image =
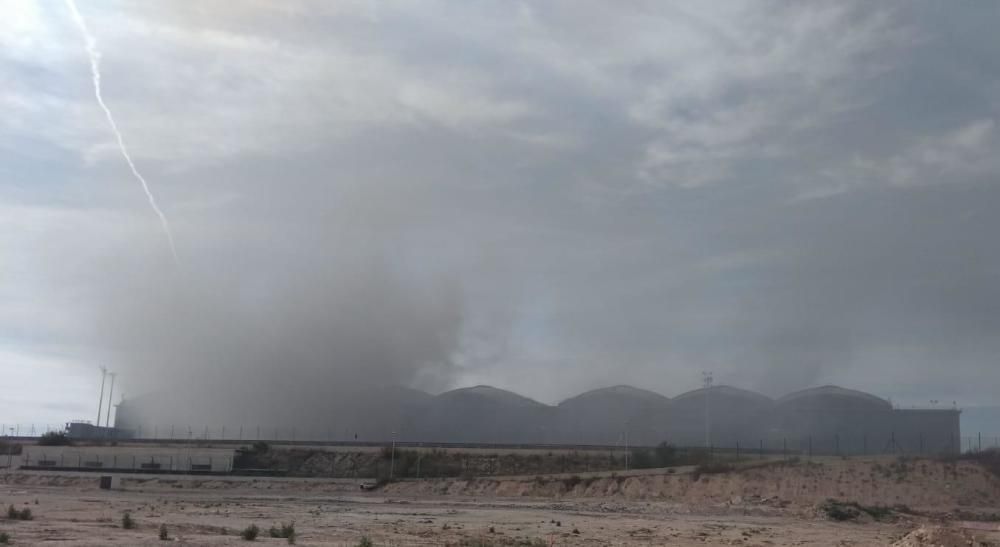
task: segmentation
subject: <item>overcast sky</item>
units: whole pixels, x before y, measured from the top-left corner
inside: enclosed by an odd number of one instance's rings
[[[118,371],[126,393],[139,394],[164,381],[226,385],[237,373],[294,386],[366,380],[410,385],[432,391],[485,382],[551,403],[593,387],[626,383],[672,395],[699,386],[701,371],[713,371],[717,381],[773,395],[828,382],[863,389],[908,405],[953,399],[961,405],[1000,403],[995,388],[1000,382],[1000,126],[1000,5],[992,2],[602,2],[78,2],[100,51],[104,97],[174,231],[179,258],[175,264],[157,218],[124,161],[93,92],[84,42],[63,2],[0,1],[0,422],[57,422],[95,414],[100,363]]]

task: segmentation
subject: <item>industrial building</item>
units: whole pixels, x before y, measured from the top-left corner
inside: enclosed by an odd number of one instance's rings
[[[718,384],[671,397],[629,386],[615,386],[586,392],[552,406],[488,385],[457,389],[434,396],[410,389],[396,388],[360,397],[351,402],[332,400],[311,408],[281,414],[277,423],[255,415],[252,407],[224,410],[189,399],[181,406],[166,396],[147,396],[124,401],[118,408],[116,429],[138,437],[198,436],[239,438],[285,440],[388,441],[392,439],[411,441],[504,444],[559,444],[617,446],[652,446],[665,441],[678,446],[820,454],[947,453],[961,450],[960,409],[896,409],[889,401],[861,391],[834,386],[824,386],[801,390],[776,399],[748,390]]]

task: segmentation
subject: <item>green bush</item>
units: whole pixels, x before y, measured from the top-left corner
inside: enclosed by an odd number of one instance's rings
[[[855,508],[847,504],[843,504],[835,502],[826,502],[821,508],[828,518],[837,521],[845,521],[854,520],[861,516],[861,512]]]
[[[281,525],[280,528],[276,526],[272,526],[269,530],[269,536],[273,538],[281,538],[292,539],[296,536],[294,522],[289,522],[291,523]]]
[[[66,432],[61,432],[51,431],[44,434],[39,438],[38,445],[45,446],[69,446],[73,444],[71,439],[68,436]]]
[[[844,502],[832,499],[828,499],[820,508],[827,517],[833,520],[840,521],[848,521],[855,520],[865,513],[876,521],[892,520],[893,512],[891,508],[877,505],[871,506],[862,505],[856,502]]]
[[[233,460],[233,467],[237,469],[247,469],[264,468],[268,467],[269,459],[265,457],[270,451],[270,447],[268,443],[259,441],[253,443],[250,447],[240,447],[236,449],[236,453]]]
[[[259,534],[260,530],[255,524],[251,524],[241,532],[240,537],[245,541],[255,541]]]
[[[29,508],[25,508],[19,511],[14,505],[9,505],[7,512],[7,518],[10,520],[21,520],[28,521],[33,520],[34,516]]]
[[[374,543],[366,536],[363,536],[357,545],[357,547],[374,547]]]
[[[122,519],[122,529],[133,529],[136,527],[136,523],[129,512],[124,512]]]
[[[5,532],[0,532],[0,544],[6,545],[10,543],[11,538],[10,535]]]
[[[166,541],[170,539],[169,536],[168,530],[165,524],[161,524],[159,528],[159,539],[163,541]]]

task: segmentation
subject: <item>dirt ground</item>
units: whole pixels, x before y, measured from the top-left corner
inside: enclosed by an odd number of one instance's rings
[[[567,478],[512,478],[507,481],[432,480],[399,482],[376,492],[362,492],[356,480],[292,479],[256,479],[126,476],[118,490],[99,490],[98,475],[18,472],[0,476],[0,505],[31,509],[33,520],[0,520],[0,531],[9,534],[13,545],[162,545],[157,533],[163,523],[172,542],[182,545],[245,545],[238,532],[254,523],[263,530],[256,543],[279,545],[287,540],[268,538],[268,528],[294,521],[298,545],[355,546],[366,536],[379,546],[440,545],[585,545],[602,546],[651,545],[694,546],[714,545],[771,546],[1000,546],[995,501],[1000,488],[973,468],[944,470],[916,465],[905,475],[893,470],[876,489],[898,503],[918,502],[880,522],[869,517],[839,523],[826,517],[816,500],[836,496],[849,479],[870,481],[883,476],[878,463],[832,462],[816,466],[768,467],[694,478],[672,473],[596,478],[588,487],[574,479],[557,488]],[[873,491],[859,487],[844,494],[880,501]],[[136,529],[123,529],[122,517],[128,511],[137,523]],[[942,492],[931,495],[917,490],[935,487]],[[760,497],[755,492],[777,492],[776,497]],[[976,484],[980,492],[961,492]]]

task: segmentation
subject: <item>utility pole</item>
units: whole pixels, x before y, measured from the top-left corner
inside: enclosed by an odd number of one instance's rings
[[[108,407],[106,413],[106,418],[105,423],[106,427],[110,427],[110,417],[113,398],[113,393],[116,375],[116,373],[112,372],[108,374],[111,378],[111,382],[108,401],[109,401]]]
[[[713,384],[714,380],[712,372],[702,372],[703,381],[703,385],[705,392],[705,447],[707,448],[711,446],[711,424],[710,401],[710,390]]]
[[[100,427],[101,422],[101,418],[103,407],[103,401],[105,385],[107,374],[107,369],[105,366],[101,366],[100,369],[102,373],[102,381],[100,393],[98,413],[97,414],[97,419],[95,423],[96,427]]]

